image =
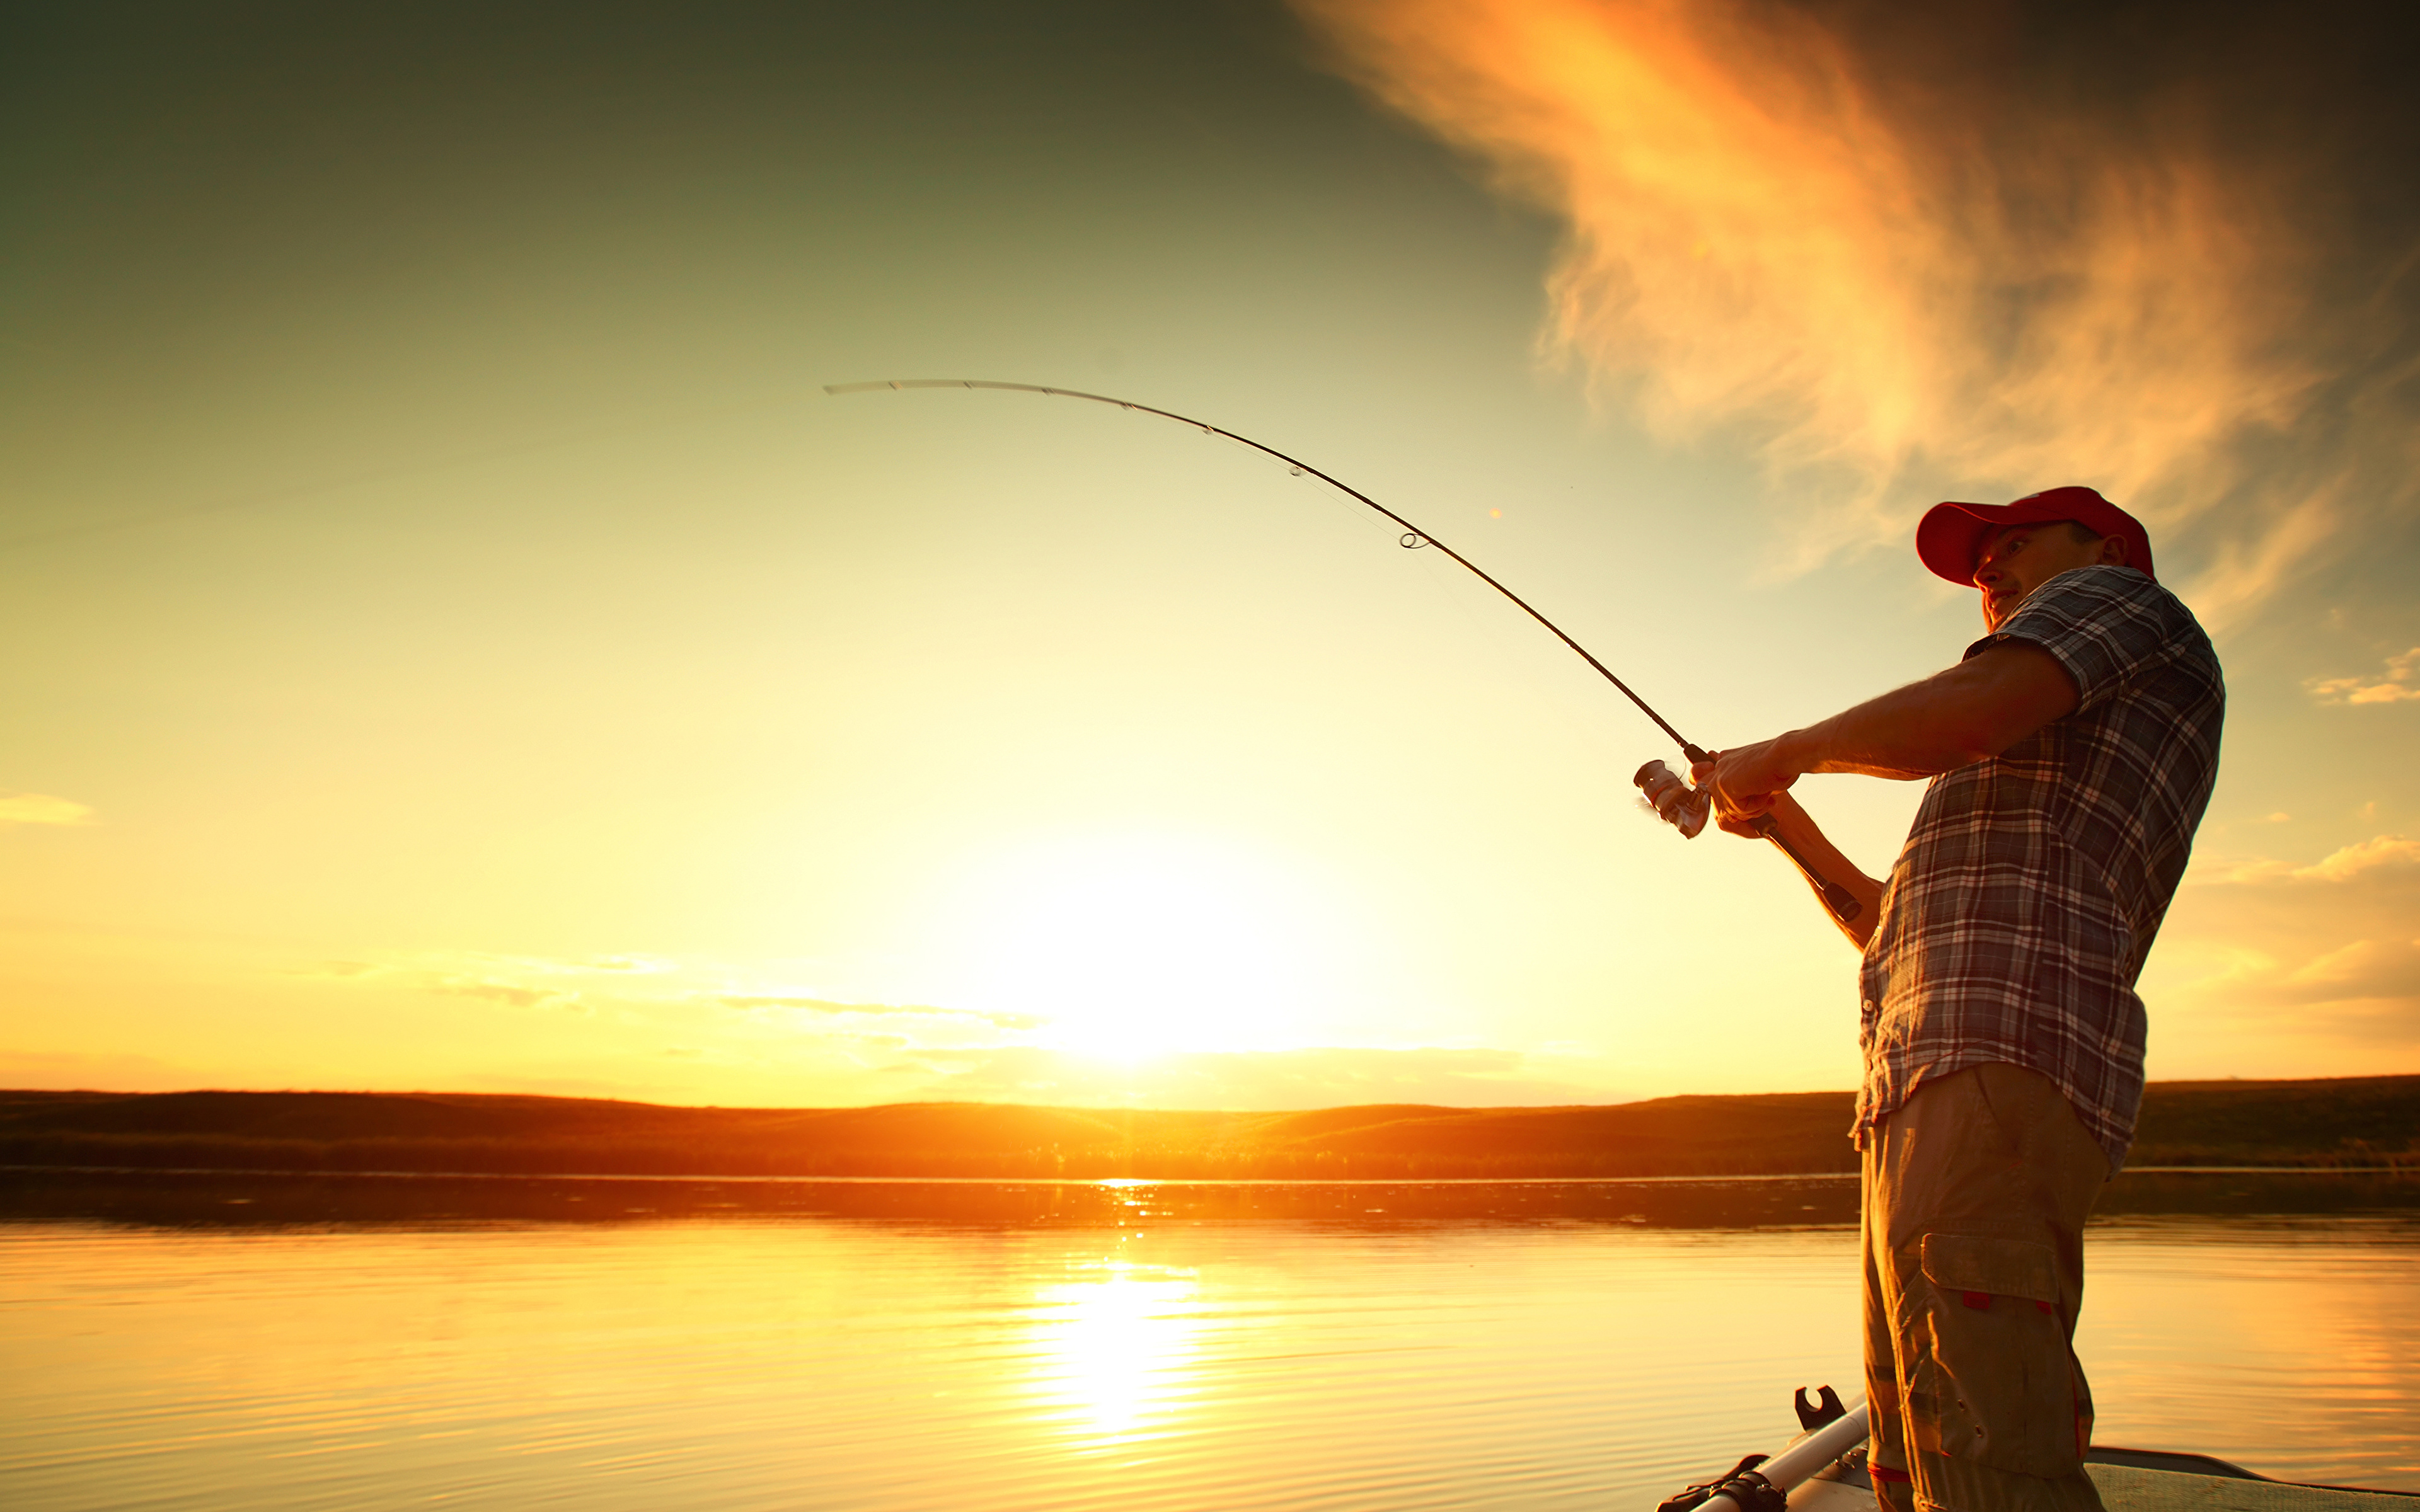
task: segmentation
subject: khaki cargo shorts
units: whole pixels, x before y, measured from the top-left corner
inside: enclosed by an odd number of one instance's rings
[[[2093,1418],[2088,1385],[2071,1348],[2083,1292],[2083,1225],[2111,1174],[2106,1156],[2048,1077],[2010,1064],[1983,1064],[1928,1081],[1869,1138],[1862,1167],[1867,1386],[1873,1425],[1870,1458],[1877,1496],[1887,1512],[2100,1512],[2100,1496],[2081,1466]]]

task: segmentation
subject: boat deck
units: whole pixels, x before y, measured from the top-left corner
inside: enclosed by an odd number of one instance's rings
[[[2315,1486],[2270,1480],[2208,1457],[2096,1447],[2086,1467],[2109,1512],[2413,1512],[2420,1501],[2410,1493]],[[1873,1512],[1877,1504],[1862,1470],[1838,1464],[1800,1486],[1788,1497],[1791,1512]]]

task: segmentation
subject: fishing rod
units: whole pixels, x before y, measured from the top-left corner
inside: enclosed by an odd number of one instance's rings
[[[1295,473],[1311,475],[1404,528],[1398,544],[1405,549],[1435,548],[1509,600],[1575,653],[1677,744],[1692,765],[1711,764],[1715,756],[1683,736],[1607,666],[1545,615],[1480,566],[1393,510],[1311,464],[1252,439],[1202,421],[1139,402],[1082,391],[994,380],[925,378],[881,380],[828,385],[822,391],[832,397],[868,392],[944,389],[1003,391],[1083,400],[1160,417],[1238,443],[1288,465]],[[1690,839],[1701,831],[1709,814],[1712,795],[1708,789],[1685,785],[1661,761],[1647,763],[1634,776],[1634,783],[1644,792],[1652,783],[1663,785],[1664,793],[1654,803],[1656,812]],[[1846,888],[1823,876],[1777,829],[1769,813],[1748,821],[1754,829],[1782,851],[1818,890],[1829,910],[1844,923],[1856,918],[1861,905]]]

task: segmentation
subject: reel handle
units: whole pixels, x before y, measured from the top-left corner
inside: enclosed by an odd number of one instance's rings
[[[1659,817],[1677,827],[1684,838],[1693,838],[1703,830],[1711,816],[1712,793],[1690,785],[1660,760],[1647,762],[1634,775],[1634,782],[1643,793],[1655,783],[1661,790],[1650,799]],[[1835,918],[1845,924],[1858,918],[1862,905],[1847,888],[1823,875],[1798,849],[1778,833],[1776,822],[1769,813],[1751,820],[1751,828],[1779,849],[1813,885]],[[1695,765],[1714,760],[1713,755],[1692,745],[1684,747],[1684,752]]]

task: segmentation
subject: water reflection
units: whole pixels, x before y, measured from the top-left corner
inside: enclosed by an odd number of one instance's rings
[[[1854,1383],[1857,1341],[1853,1182],[1225,1185],[444,1180],[8,1172],[1,1178],[0,1503],[15,1512],[579,1505],[592,1512],[816,1505],[894,1512],[973,1505],[1007,1512],[1361,1507],[1638,1508],[1786,1432],[1792,1386]],[[2091,1239],[2092,1293],[2081,1343],[2100,1393],[2105,1442],[2204,1451],[2288,1477],[2420,1489],[2420,1322],[2418,1182],[2235,1174],[2123,1181]],[[2195,1203],[2260,1216],[2179,1217]]]
[[[1088,1441],[1094,1450],[1110,1447],[1165,1429],[1196,1390],[1194,1376],[1203,1321],[1194,1273],[1111,1260],[1089,1268],[1076,1280],[1044,1288],[1037,1296],[1032,1328],[1037,1383],[1072,1437]]]

